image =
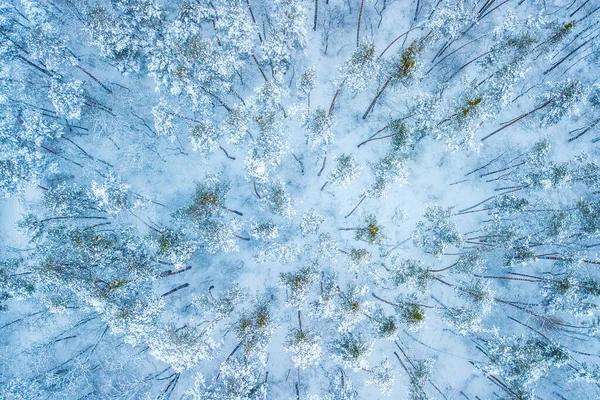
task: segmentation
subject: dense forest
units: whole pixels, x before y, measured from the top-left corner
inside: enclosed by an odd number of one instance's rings
[[[6,0],[0,6],[0,400],[171,399],[199,400],[516,399],[596,399],[600,398],[600,4],[594,0]]]

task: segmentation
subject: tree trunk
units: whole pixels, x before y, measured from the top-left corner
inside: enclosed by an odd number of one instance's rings
[[[360,38],[360,33],[361,21],[363,12],[364,0],[361,0],[361,2],[359,12],[357,27],[356,44],[357,48],[359,46]]]

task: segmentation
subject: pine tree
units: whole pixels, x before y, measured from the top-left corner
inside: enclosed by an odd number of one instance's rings
[[[348,60],[343,63],[340,68],[342,75],[342,86],[348,87],[352,93],[358,93],[364,91],[371,82],[376,79],[379,74],[380,62],[374,43],[364,39],[353,52]]]
[[[362,368],[368,368],[368,363],[367,359],[372,351],[372,343],[367,338],[360,334],[354,333],[343,333],[340,338],[332,342],[331,349],[335,355],[345,367],[350,368],[356,371]]]
[[[295,367],[303,370],[311,367],[319,362],[322,355],[322,349],[319,343],[321,338],[309,330],[292,328],[289,331],[286,337],[286,341],[284,347],[286,351],[291,352],[291,357]]]
[[[314,112],[309,112],[303,116],[303,125],[306,130],[306,142],[315,148],[319,148],[325,152],[333,142],[334,138],[334,135],[331,128],[334,126],[334,119],[331,113],[322,108],[317,108]]]
[[[271,312],[269,302],[265,299],[258,298],[252,305],[252,308],[244,312],[236,323],[235,328],[236,337],[240,341],[243,351],[246,356],[257,355],[261,356],[274,330],[276,322]]]
[[[437,258],[441,257],[446,247],[450,245],[461,247],[463,240],[456,224],[451,219],[451,208],[445,209],[439,205],[429,205],[423,215],[428,222],[419,222],[413,235],[415,245],[421,247],[425,252],[433,254]]]
[[[569,361],[569,355],[568,351],[554,342],[539,338],[516,336],[502,337],[496,333],[487,343],[487,354],[490,360],[488,365],[482,366],[485,372],[496,374],[509,386],[511,395],[522,398],[533,398],[535,385],[539,379],[546,375],[551,369],[560,367]]]
[[[212,353],[218,348],[218,343],[213,340],[210,335],[211,331],[210,327],[196,328],[187,325],[177,328],[174,326],[169,326],[164,329],[149,335],[148,342],[151,354],[158,359],[170,365],[176,373],[192,368],[202,361],[211,359],[213,357]]]
[[[331,182],[333,184],[341,188],[348,186],[356,177],[361,169],[361,167],[354,159],[351,155],[343,154],[335,158],[335,168],[330,173],[327,180],[321,189],[323,189],[327,183]]]
[[[301,267],[297,272],[281,273],[279,276],[279,283],[286,289],[287,295],[287,304],[293,307],[302,308],[308,300],[308,293],[317,276],[317,270],[312,267]]]

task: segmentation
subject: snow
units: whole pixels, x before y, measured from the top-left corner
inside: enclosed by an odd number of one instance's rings
[[[51,2],[9,1],[23,16],[6,6],[0,12],[26,25],[26,17],[43,22],[78,61],[44,63],[41,48],[32,55],[43,68],[62,68],[51,76],[8,57],[1,75],[38,82],[35,86],[1,82],[2,114],[12,95],[50,111],[27,108],[29,131],[10,136],[13,120],[3,119],[0,135],[3,157],[28,156],[30,179],[2,182],[0,188],[20,187],[0,201],[0,251],[3,260],[24,259],[9,276],[29,278],[37,290],[1,302],[9,308],[0,312],[0,398],[141,398],[238,399],[512,398],[519,389],[546,398],[594,398],[598,396],[597,329],[598,282],[595,213],[598,169],[583,169],[599,157],[594,130],[597,113],[597,56],[553,66],[586,39],[597,47],[593,2],[399,1],[318,1],[317,27],[313,30],[314,2],[297,0],[188,2],[176,3],[147,0],[99,3],[106,11],[74,2],[59,13]],[[54,191],[72,184],[86,192],[83,204],[70,208],[47,200]],[[394,320],[393,335],[381,333],[382,317]],[[9,32],[27,45],[27,30],[18,26]],[[531,364],[528,376],[519,378],[513,364]],[[124,244],[111,255],[107,249],[115,236]],[[355,36],[360,7],[363,11],[358,45]],[[551,285],[570,272],[567,287]],[[559,344],[567,356],[549,350],[548,343]],[[567,141],[591,125],[581,139]],[[591,203],[585,215],[579,200]]]

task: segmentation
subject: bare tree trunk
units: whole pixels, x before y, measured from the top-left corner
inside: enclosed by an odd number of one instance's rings
[[[219,145],[220,150],[222,150],[226,156],[228,158],[232,160],[235,160],[236,158],[229,155],[227,151],[221,146]]]
[[[228,211],[236,214],[240,216],[244,216],[242,215],[244,214],[236,210],[228,208],[224,206],[220,206],[220,208],[221,208]]]
[[[76,67],[88,76],[97,83],[106,91],[110,94],[114,93],[112,91],[112,90],[105,85],[98,79],[82,67],[80,65],[76,65]]]
[[[250,0],[246,0],[251,17],[252,20],[255,25],[257,25],[252,8],[249,1]],[[262,44],[263,40],[262,36],[259,30],[258,32],[259,40]]]
[[[568,142],[571,142],[577,139],[592,129],[600,122],[600,118],[597,119],[585,129],[575,137],[569,139]]]
[[[174,293],[180,290],[189,286],[189,283],[185,283],[167,292],[162,295],[161,296],[161,297],[165,297]]]
[[[414,27],[403,33],[394,39],[379,55],[378,58],[381,58],[390,47],[400,39],[412,31],[419,28],[420,27]]]
[[[506,124],[502,127],[491,133],[482,138],[481,141],[484,141],[490,137],[503,130],[514,124],[524,118],[525,118],[530,115],[549,105],[552,101],[552,99],[547,101],[541,105],[530,111],[512,120]]]
[[[301,174],[304,175],[304,165],[302,161],[292,152],[291,153],[294,158],[298,163],[300,166],[301,170]]]
[[[420,0],[417,0],[416,8],[414,17],[413,21],[416,21],[418,17],[419,10],[421,5],[420,2]]]
[[[323,162],[322,166],[318,174],[319,178],[320,177],[324,169],[326,164],[327,156],[325,156]]]
[[[332,100],[329,110],[329,114],[332,114],[333,111],[335,106],[335,103],[340,92],[345,82],[345,79],[340,85],[336,91]]]
[[[260,71],[260,72],[263,77],[266,83],[267,81],[268,83],[268,79],[260,65],[258,61],[258,60],[254,54],[253,53],[252,57]]]
[[[356,43],[357,48],[359,46],[360,38],[360,33],[361,21],[363,12],[364,0],[361,0],[360,8],[359,12],[357,28]]]
[[[376,104],[378,100],[391,81],[393,77],[389,77],[381,89],[377,94],[369,106],[369,107],[365,113],[362,117],[362,119],[365,119],[372,110]]]
[[[367,195],[363,195],[363,196],[357,205],[353,208],[351,212],[344,217],[345,218],[347,218],[353,214],[354,212],[367,197]]]
[[[318,0],[315,0],[314,4],[315,4],[314,20],[313,31],[316,31],[317,26],[318,14]]]
[[[256,182],[255,178],[254,180],[253,178],[253,188],[256,195],[260,200],[262,198],[259,193],[257,189]]]
[[[376,136],[383,131],[389,127],[389,125],[386,125],[371,136],[366,140],[357,145],[358,148],[372,140]]]
[[[556,68],[569,58],[580,49],[590,42],[595,39],[598,35],[597,35],[589,39],[577,47],[556,63],[551,67],[542,73],[545,75],[547,74]]]

